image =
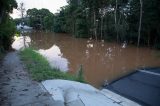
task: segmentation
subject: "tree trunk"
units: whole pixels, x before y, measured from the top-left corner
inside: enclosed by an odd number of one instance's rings
[[[0,25],[2,21],[2,16],[0,16]]]
[[[148,28],[148,41],[147,44],[148,42],[148,47],[150,47],[150,30]]]
[[[0,14],[0,25],[2,22],[3,18],[5,14],[4,9],[3,9],[1,10],[0,11],[1,11]]]
[[[142,17],[143,6],[143,2],[144,1],[140,0],[140,18],[139,23],[138,34],[138,38],[137,47],[139,47],[141,35],[141,29]]]
[[[117,6],[118,8],[117,0],[116,0],[115,13],[114,17],[115,15],[115,28],[117,36],[117,43],[119,38],[118,37],[117,24]]]
[[[2,22],[3,16],[1,12],[0,15],[0,25]]]
[[[97,39],[97,31],[96,18],[96,14],[94,10],[94,34],[96,41]]]
[[[73,25],[71,26],[73,26],[72,33],[74,37],[77,36],[75,30],[75,21],[73,21]]]
[[[107,30],[108,26],[107,15],[106,16],[104,19],[104,39],[108,38],[107,37],[107,32],[108,28]]]
[[[22,3],[24,2],[20,3],[20,6],[18,10],[21,12],[21,17],[22,21],[21,19],[22,23],[21,21],[22,27],[22,34],[23,38],[24,48],[26,48],[26,46],[25,41],[26,41],[24,33],[24,11],[25,13],[24,3]]]
[[[121,29],[118,29],[118,27],[117,27],[117,42],[120,41],[124,40],[123,37],[122,37],[124,35],[124,30],[122,28]],[[120,15],[119,15],[119,20],[117,20],[118,22],[117,22],[117,26],[122,27],[122,15],[123,13],[120,13]],[[119,36],[118,34],[120,34]],[[121,30],[121,33],[120,30]],[[121,36],[122,35],[122,36]]]
[[[24,48],[26,48],[26,46],[25,41],[26,41],[24,33],[24,15],[23,10],[22,13],[22,22],[23,30],[22,28],[23,31],[22,31],[24,43]],[[22,8],[23,8],[23,7],[22,6]]]
[[[103,17],[101,17],[101,41],[103,37]]]

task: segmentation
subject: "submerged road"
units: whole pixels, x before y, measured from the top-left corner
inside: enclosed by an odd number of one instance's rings
[[[107,86],[105,88],[110,90],[121,95],[125,97],[141,104],[141,105],[150,106],[160,106],[160,68],[147,68],[149,69],[137,70],[138,71],[127,76],[113,82]]]

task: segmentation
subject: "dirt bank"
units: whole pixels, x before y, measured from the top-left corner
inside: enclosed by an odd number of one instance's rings
[[[38,82],[32,81],[20,60],[18,56],[18,52],[11,52],[9,53],[8,53],[0,64],[0,102],[0,106],[19,106],[23,105],[28,106],[32,105],[33,106],[52,106],[54,103],[52,99],[50,94],[45,90],[43,88]]]

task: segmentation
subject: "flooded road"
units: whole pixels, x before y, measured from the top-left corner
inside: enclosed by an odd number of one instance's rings
[[[137,48],[133,46],[129,46],[125,44],[119,45],[115,43],[109,43],[102,41],[97,41],[90,39],[88,39],[74,38],[69,35],[65,34],[59,34],[40,32],[34,32],[29,34],[28,34],[31,38],[31,45],[36,48],[46,50],[56,46],[56,48],[58,47],[60,51],[60,55],[62,56],[64,60],[68,62],[68,69],[70,73],[75,73],[78,69],[81,64],[83,65],[85,79],[92,85],[96,87],[100,87],[104,82],[105,80],[110,81],[115,79],[130,72],[135,69],[141,67],[153,67],[160,66],[160,52],[146,48]]]

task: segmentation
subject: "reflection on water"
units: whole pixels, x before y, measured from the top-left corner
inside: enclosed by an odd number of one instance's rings
[[[127,44],[125,40],[122,44],[122,48],[126,48],[127,46]]]
[[[69,70],[68,67],[68,63],[69,63],[67,59],[62,57],[63,55],[61,52],[59,47],[55,45],[54,44],[51,48],[44,50],[42,49],[38,50],[38,54],[39,53],[47,59],[51,67],[54,68],[60,69],[60,70],[65,72]],[[24,49],[25,46],[27,47],[29,47],[29,46],[31,42],[31,40],[29,36],[25,36],[25,45],[24,47],[24,40],[23,36],[18,37],[14,36],[14,42],[12,44],[12,48],[16,50],[20,50]]]
[[[82,64],[84,69],[84,73],[85,77],[88,82],[96,87],[99,87],[105,80],[110,81],[115,79],[130,72],[134,69],[141,67],[149,67],[160,66],[160,59],[153,55],[156,51],[146,48],[138,48],[131,46],[127,45],[125,42],[121,45],[119,45],[115,43],[107,43],[102,40],[103,41],[95,41],[92,39],[80,39],[74,38],[66,34],[59,34],[40,32],[35,32],[31,34],[30,33],[31,40],[32,38],[31,45],[40,49],[47,49],[51,51],[53,51],[47,48],[52,48],[53,45],[57,45],[56,48],[60,47],[60,51],[58,48],[57,52],[53,52],[60,57],[62,57],[61,56],[63,52],[63,56],[62,60],[60,59],[60,63],[62,64],[58,66],[63,66],[64,59],[68,65],[68,68],[65,63],[64,67],[67,67],[67,71],[68,69],[70,73],[75,73],[79,67],[80,64]],[[53,54],[49,53],[48,58],[51,58]],[[68,64],[68,60],[69,62],[71,64]],[[43,53],[46,54],[46,51]]]
[[[65,72],[69,70],[68,67],[68,63],[69,63],[67,59],[62,57],[63,55],[60,50],[58,46],[54,45],[52,47],[46,50],[41,49],[37,51],[43,56],[47,58],[46,59],[50,62],[49,63],[52,68],[56,68],[60,69],[60,70]]]
[[[12,44],[12,48],[16,50],[20,50],[25,48],[23,47],[27,46],[25,47],[29,47],[29,45],[31,41],[30,37],[28,36],[19,36],[21,37],[14,36],[14,42]],[[25,46],[24,45],[24,39],[25,39]],[[25,38],[24,38],[24,37],[25,37]]]

